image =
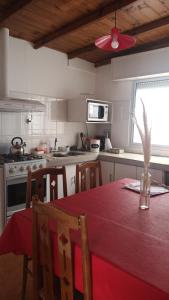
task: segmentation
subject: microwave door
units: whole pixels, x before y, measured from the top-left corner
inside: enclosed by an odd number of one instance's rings
[[[94,121],[98,119],[98,106],[93,104],[94,103],[90,103],[88,106],[88,120],[90,121]]]
[[[103,119],[104,117],[104,106],[98,106],[98,119]]]

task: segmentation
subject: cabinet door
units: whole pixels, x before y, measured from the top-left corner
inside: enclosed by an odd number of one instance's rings
[[[114,163],[105,161],[101,161],[101,165],[102,175],[103,184],[109,183],[114,180]]]
[[[68,121],[71,122],[86,122],[87,112],[87,104],[85,99],[69,99],[68,102]]]
[[[67,120],[67,100],[63,100],[59,101],[56,100],[56,101],[51,102],[50,113],[50,119],[51,121],[55,121],[66,122]]]
[[[62,175],[59,175],[58,178],[58,199],[62,198],[63,196],[64,198],[63,191],[63,179]]]
[[[66,167],[66,171],[67,187],[67,194],[68,196],[74,194],[75,194],[75,179],[76,169],[76,165],[69,165],[67,166]],[[62,198],[63,196],[63,180],[61,175],[59,175],[58,178],[58,198]]]
[[[75,179],[76,171],[76,165],[68,165],[67,167],[66,165],[66,169],[67,185],[67,189],[68,195],[76,194],[75,193],[75,181],[76,177]]]
[[[115,163],[115,180],[121,179],[124,178],[131,178],[136,179],[136,166],[127,165],[123,164]]]
[[[151,175],[151,179],[153,183],[153,180],[157,182],[158,183],[162,184],[163,182],[163,175],[164,175],[162,170],[152,169],[149,170],[149,171]],[[141,175],[143,172],[143,168],[141,167],[137,167],[137,179],[140,179]]]

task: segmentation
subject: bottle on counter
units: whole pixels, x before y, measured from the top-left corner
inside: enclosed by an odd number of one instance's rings
[[[108,136],[108,132],[105,139],[105,151],[109,151],[112,147],[111,141],[110,140]]]

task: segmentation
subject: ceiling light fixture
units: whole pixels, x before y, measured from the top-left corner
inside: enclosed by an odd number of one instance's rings
[[[95,42],[95,46],[103,50],[108,51],[112,51],[116,52],[133,47],[135,45],[136,41],[135,37],[129,36],[130,35],[121,34],[117,27],[116,26],[116,11],[115,14],[115,27],[111,29],[111,34],[98,38]]]

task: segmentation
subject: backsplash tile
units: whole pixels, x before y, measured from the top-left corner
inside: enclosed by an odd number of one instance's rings
[[[7,136],[12,135],[17,136],[21,134],[21,114],[19,113],[4,112],[2,113],[1,114],[1,129],[0,134],[3,136]]]
[[[31,149],[34,148],[42,143],[46,143],[50,147],[54,147],[54,141],[57,136],[58,141],[57,145],[77,145],[77,137],[81,131],[86,135],[86,124],[82,123],[77,123],[63,122],[51,120],[51,115],[50,111],[51,107],[51,102],[49,98],[49,101],[42,101],[46,106],[46,111],[44,112],[22,113],[10,112],[0,112],[0,153],[8,153],[11,145],[12,138],[16,136],[20,136],[26,144],[25,152],[30,152]],[[89,133],[92,137],[96,132],[96,125],[90,125],[88,129]],[[32,121],[27,123],[27,120]]]

